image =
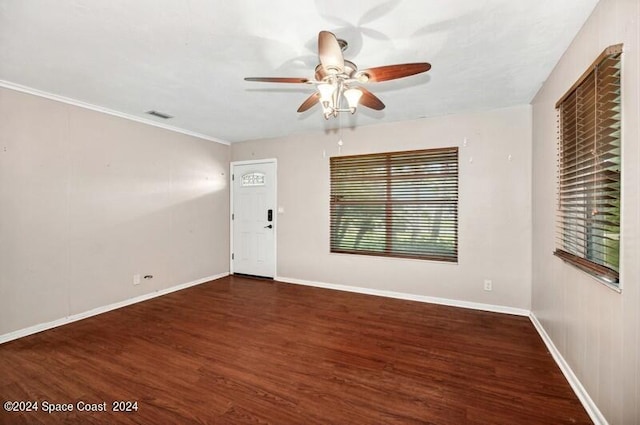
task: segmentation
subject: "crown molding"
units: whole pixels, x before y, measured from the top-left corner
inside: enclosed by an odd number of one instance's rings
[[[75,106],[86,109],[114,116],[136,122],[160,128],[174,132],[225,145],[230,145],[230,142],[203,134],[164,124],[152,120],[139,117],[107,108],[74,99],[51,93],[29,87],[14,83],[4,80],[0,80],[0,86],[12,90],[21,92]]]

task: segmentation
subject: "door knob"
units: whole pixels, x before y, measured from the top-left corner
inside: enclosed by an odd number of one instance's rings
[[[269,224],[269,225],[263,227],[265,228],[269,228],[269,229],[273,228],[273,225]]]

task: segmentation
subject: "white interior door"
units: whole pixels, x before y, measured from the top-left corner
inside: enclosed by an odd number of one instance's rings
[[[272,278],[275,277],[275,265],[276,197],[276,164],[274,159],[267,162],[237,163],[232,163],[232,250],[231,269],[233,273],[238,273]]]

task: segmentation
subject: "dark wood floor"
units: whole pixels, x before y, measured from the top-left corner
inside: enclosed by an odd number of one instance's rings
[[[585,412],[527,318],[341,292],[237,277],[228,277],[8,343],[0,345],[0,400],[39,401],[39,412],[9,413],[0,408],[0,424],[399,424],[592,424]],[[73,403],[72,413],[43,413],[43,403]],[[113,401],[137,401],[138,410],[129,413],[111,412]],[[106,403],[107,412],[77,412],[77,402]]]

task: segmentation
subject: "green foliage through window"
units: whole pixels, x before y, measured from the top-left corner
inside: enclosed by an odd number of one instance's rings
[[[608,47],[574,86],[556,105],[559,115],[558,212],[558,242],[555,254],[564,260],[616,286],[619,281],[620,238],[621,172],[621,66],[622,45]]]
[[[338,157],[331,157],[331,214],[331,252],[427,259],[457,262],[458,184],[458,148],[442,148],[437,149]]]

